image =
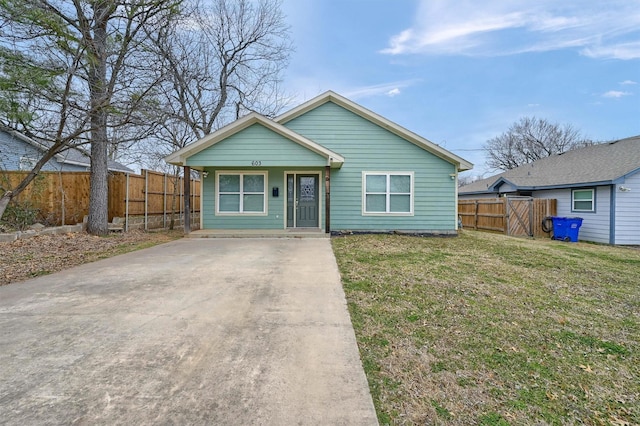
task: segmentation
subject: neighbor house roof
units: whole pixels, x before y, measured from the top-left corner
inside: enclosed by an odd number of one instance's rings
[[[340,155],[293,131],[276,122],[275,122],[260,114],[253,112],[246,116],[227,125],[191,144],[190,144],[164,158],[167,163],[181,166],[186,163],[187,158],[255,124],[259,124],[304,147],[326,158],[327,160],[327,165],[338,167],[344,163],[344,158]]]
[[[85,151],[78,147],[70,147],[58,153],[54,157],[58,162],[71,165],[83,166],[89,168],[91,164],[91,160],[89,154]],[[1,126],[0,129],[6,132],[41,151],[45,151],[49,149],[46,144],[35,140],[15,130],[5,126]],[[133,170],[115,161],[108,160],[108,169],[111,171],[115,171],[127,173],[133,173]]]
[[[617,183],[626,176],[640,171],[640,135],[632,137],[568,151],[562,154],[547,157],[485,179],[480,180],[464,186],[459,189],[459,194],[491,193],[500,192],[499,188],[504,184],[508,184],[519,190],[532,190],[613,184]]]
[[[275,122],[283,124],[325,103],[332,102],[387,130],[429,152],[449,162],[457,165],[459,171],[469,170],[473,168],[473,164],[454,154],[434,143],[369,110],[332,91],[328,91],[275,118]]]

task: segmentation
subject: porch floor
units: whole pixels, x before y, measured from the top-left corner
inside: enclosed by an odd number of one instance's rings
[[[188,238],[329,238],[330,234],[325,233],[324,231],[318,228],[297,228],[295,229],[267,229],[263,230],[255,229],[204,229],[192,231],[185,236]]]

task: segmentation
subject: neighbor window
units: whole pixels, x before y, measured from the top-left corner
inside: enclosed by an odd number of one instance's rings
[[[31,171],[35,166],[38,160],[35,158],[25,156],[21,156],[19,160],[19,170],[24,171]]]
[[[413,172],[363,172],[363,214],[391,214],[408,215],[413,214]]]
[[[266,172],[257,173],[229,172],[221,172],[216,175],[217,191],[217,205],[216,212],[222,214],[266,214],[266,190],[267,176]]]
[[[572,210],[575,211],[591,212],[595,210],[594,207],[594,189],[582,189],[578,190],[572,190]]]

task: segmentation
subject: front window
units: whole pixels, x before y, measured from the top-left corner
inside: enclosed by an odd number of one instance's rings
[[[388,214],[409,215],[413,214],[413,172],[363,172],[363,214]]]
[[[578,190],[572,190],[572,210],[580,212],[591,212],[595,211],[594,206],[594,189],[582,189]]]
[[[255,173],[231,172],[221,172],[216,175],[217,191],[217,207],[216,212],[220,214],[266,214],[266,190],[267,176],[266,172]]]

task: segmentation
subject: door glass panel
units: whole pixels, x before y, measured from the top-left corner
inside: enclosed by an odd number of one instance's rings
[[[246,192],[260,192],[260,193],[264,192],[264,175],[243,175],[243,191]]]
[[[390,212],[410,212],[410,195],[390,195]]]
[[[240,208],[240,198],[239,194],[220,194],[219,199],[219,211],[224,212],[239,212]]]
[[[375,195],[368,194],[366,197],[366,212],[386,212],[386,195]]]
[[[243,211],[248,212],[264,212],[264,199],[262,194],[252,194],[246,195],[246,193],[243,197]]]
[[[391,193],[410,193],[410,176],[406,175],[391,175],[390,178]]]
[[[240,192],[240,175],[229,175],[219,174],[219,192]]]
[[[300,187],[299,192],[300,195],[299,200],[301,202],[313,202],[315,199],[315,177],[300,177],[299,182]]]
[[[366,192],[386,192],[386,175],[366,175]]]

